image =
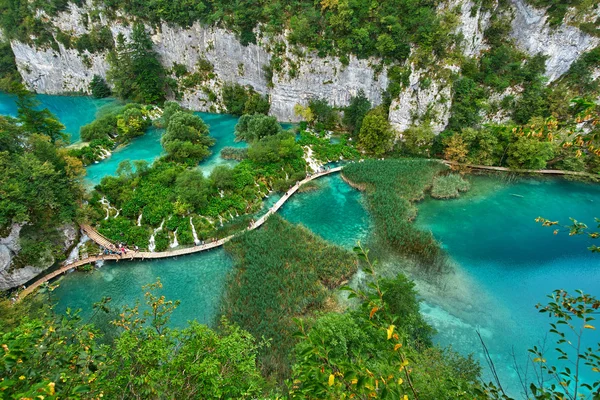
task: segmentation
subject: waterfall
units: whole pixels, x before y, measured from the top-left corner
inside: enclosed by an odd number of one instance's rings
[[[156,248],[155,241],[155,237],[156,233],[162,230],[165,220],[163,219],[159,227],[155,229],[154,230],[149,240],[149,244],[148,249],[151,251],[149,252],[154,252],[155,248]]]
[[[76,261],[80,259],[80,257],[79,253],[81,248],[86,242],[90,240],[88,236],[84,234],[82,234],[82,235],[79,242],[71,251],[69,255],[65,261],[65,265],[71,264]]]
[[[219,215],[220,226],[223,227],[223,219],[221,215]]]
[[[142,214],[141,212],[137,220],[137,225],[138,227],[141,226]]]
[[[179,245],[177,238],[177,232],[178,228],[173,232],[174,238],[174,239],[170,246],[172,248],[178,247]]]
[[[200,241],[197,235],[194,224],[193,225],[192,217],[190,217],[190,223],[195,244],[198,245],[200,244]]]

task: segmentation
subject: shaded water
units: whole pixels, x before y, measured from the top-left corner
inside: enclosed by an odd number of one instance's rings
[[[553,236],[553,230],[535,223],[534,219],[539,216],[569,224],[569,216],[594,227],[594,217],[600,215],[600,186],[566,181],[559,179],[523,179],[507,184],[493,177],[473,177],[473,190],[459,199],[447,201],[428,200],[419,205],[417,224],[426,229],[430,229],[457,263],[457,271],[440,291],[424,286],[419,288],[426,301],[422,310],[427,318],[438,330],[437,342],[443,345],[450,345],[463,354],[473,352],[485,368],[482,347],[475,331],[479,329],[491,354],[504,386],[517,396],[521,386],[513,367],[513,349],[519,366],[526,366],[527,350],[543,341],[549,328],[549,319],[534,308],[537,303],[546,303],[546,295],[557,289],[581,289],[590,294],[600,295],[600,257],[586,250],[592,241],[584,236],[569,237],[567,231]],[[586,330],[589,346],[599,342],[600,334]],[[555,337],[548,335],[548,344],[553,350]]]
[[[63,312],[68,306],[74,309],[81,308],[84,315],[90,315],[92,305],[106,295],[112,297],[112,305],[134,304],[137,299],[142,300],[143,296],[141,286],[153,282],[160,277],[164,287],[163,292],[168,299],[181,299],[181,305],[174,314],[172,322],[174,326],[184,326],[186,321],[195,319],[202,323],[211,323],[215,317],[226,276],[233,266],[232,261],[223,249],[172,259],[137,262],[122,261],[118,263],[108,263],[100,269],[93,272],[75,272],[67,275],[60,282],[60,286],[53,293],[58,303],[57,310]],[[363,239],[367,231],[368,219],[366,212],[362,206],[360,193],[348,187],[339,176],[332,176],[321,179],[322,189],[317,191],[297,194],[281,210],[284,217],[294,223],[301,223],[319,233],[326,239],[351,248],[357,240]]]
[[[70,142],[73,143],[80,141],[80,128],[94,120],[97,112],[100,108],[108,104],[116,102],[114,99],[96,99],[86,96],[61,96],[40,94],[35,96],[41,103],[40,108],[47,108],[58,117],[61,123],[65,124],[65,130],[70,136]],[[9,115],[15,117],[17,114],[17,107],[15,103],[15,96],[0,92],[0,115]]]

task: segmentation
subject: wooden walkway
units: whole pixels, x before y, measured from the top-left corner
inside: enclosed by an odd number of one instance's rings
[[[439,160],[443,163],[449,166],[461,166],[473,169],[507,172],[524,173],[534,174],[557,175],[564,175],[579,176],[586,177],[599,180],[600,176],[585,172],[572,171],[560,170],[541,170],[519,169],[513,169],[505,167],[489,166],[470,164],[465,164],[452,161],[444,160]]]
[[[35,291],[38,287],[60,275],[81,266],[103,260],[135,260],[156,259],[174,257],[201,252],[216,248],[221,246],[233,238],[236,235],[233,235],[211,242],[200,245],[161,252],[152,252],[128,251],[127,254],[119,255],[102,255],[94,256],[68,264],[64,265],[60,268],[44,276],[19,293],[17,299],[18,301]],[[298,191],[301,186],[311,181],[333,173],[340,172],[343,167],[337,167],[310,176],[299,182],[287,191],[265,214],[251,225],[248,229],[253,230],[258,228],[264,224],[270,216],[278,211],[288,199]],[[81,227],[88,237],[97,244],[111,250],[117,250],[117,246],[89,225],[82,224]]]

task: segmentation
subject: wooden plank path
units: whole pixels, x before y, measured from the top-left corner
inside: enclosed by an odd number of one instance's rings
[[[116,254],[112,255],[99,255],[90,257],[67,264],[37,280],[24,290],[18,293],[17,302],[36,290],[38,287],[62,274],[81,266],[103,260],[113,260],[156,259],[174,257],[201,252],[220,247],[233,238],[236,235],[232,235],[213,242],[211,242],[200,245],[161,252],[152,252],[128,251],[127,254],[120,255]],[[250,226],[247,230],[253,230],[258,228],[264,224],[270,216],[277,212],[289,198],[297,192],[301,186],[311,181],[333,173],[340,172],[343,167],[336,167],[312,175],[299,182],[291,188],[261,217]],[[108,249],[117,250],[117,246],[97,231],[91,225],[82,224],[81,228],[92,241]]]
[[[519,169],[513,169],[505,167],[489,166],[470,164],[465,164],[452,161],[444,160],[439,160],[443,163],[449,166],[461,166],[474,169],[497,171],[505,172],[526,173],[535,174],[558,175],[567,175],[587,177],[594,179],[600,178],[600,176],[593,174],[585,172],[572,171],[560,170],[541,170]]]

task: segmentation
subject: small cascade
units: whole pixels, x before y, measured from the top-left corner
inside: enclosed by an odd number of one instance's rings
[[[156,247],[155,242],[155,234],[162,230],[165,220],[163,219],[159,227],[154,230],[149,240],[149,244],[148,248],[150,252],[154,252]]]
[[[197,235],[197,233],[195,229],[195,227],[193,223],[192,217],[190,217],[190,223],[192,231],[194,242],[197,245],[201,244],[200,243],[200,241]]]
[[[223,227],[223,219],[221,215],[219,215],[220,226]]]
[[[110,216],[110,210],[113,209],[117,211],[117,216],[119,212],[120,211],[110,205],[110,202],[105,198],[107,197],[101,197],[103,198],[98,201],[105,207],[107,214],[105,218],[103,219],[108,220]]]
[[[114,218],[119,217],[117,216],[121,213],[119,212],[123,209],[116,209],[117,213],[115,214]]]
[[[143,215],[141,212],[137,220],[137,225],[138,227],[141,226],[142,215]]]
[[[82,234],[82,235],[79,242],[71,251],[69,255],[65,261],[65,265],[71,264],[76,261],[80,259],[80,250],[86,242],[90,240],[88,236],[84,234]]]
[[[225,195],[223,190],[221,190],[220,189],[219,194],[222,199],[224,196]]]
[[[178,228],[173,232],[174,238],[174,239],[170,246],[172,248],[178,247],[179,245],[177,237],[177,232]]]

